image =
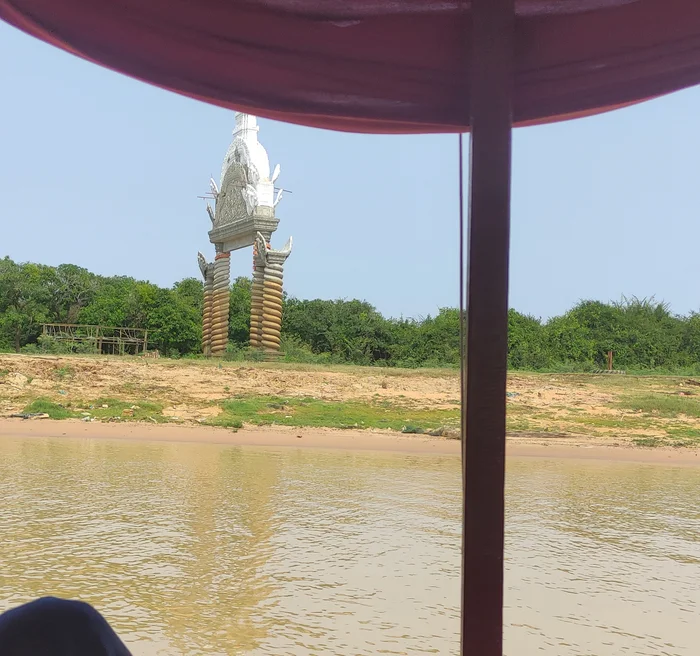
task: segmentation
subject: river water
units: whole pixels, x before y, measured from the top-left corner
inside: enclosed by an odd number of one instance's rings
[[[137,656],[261,654],[457,654],[459,613],[460,467],[458,458],[300,450],[268,450],[225,446],[29,438],[0,442],[0,610],[46,594],[83,598],[101,610]],[[513,459],[508,465],[505,652],[510,656],[615,655],[683,655],[700,653],[700,469],[637,464]]]

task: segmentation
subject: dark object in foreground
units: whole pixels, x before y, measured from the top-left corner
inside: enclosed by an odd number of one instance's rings
[[[129,651],[101,614],[87,603],[50,597],[45,597],[7,611],[0,616],[0,655],[5,656],[131,656]]]
[[[15,413],[8,416],[11,418],[20,418],[24,420],[33,419],[50,418],[50,415],[46,413]]]

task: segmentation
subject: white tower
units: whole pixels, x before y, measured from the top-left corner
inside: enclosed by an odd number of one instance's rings
[[[203,353],[221,357],[227,348],[228,333],[230,271],[230,252],[255,244],[252,288],[250,346],[272,356],[279,355],[283,298],[283,264],[291,252],[292,244],[291,237],[282,250],[272,250],[269,242],[279,223],[274,211],[282,196],[281,189],[275,197],[274,184],[281,170],[278,164],[271,176],[268,154],[258,139],[259,129],[256,116],[237,111],[235,118],[236,123],[231,143],[224,158],[219,186],[211,179],[211,189],[215,203],[214,210],[207,204],[207,210],[212,222],[209,238],[216,248],[216,259],[210,265],[200,253],[199,262],[204,280],[205,296],[203,319]]]

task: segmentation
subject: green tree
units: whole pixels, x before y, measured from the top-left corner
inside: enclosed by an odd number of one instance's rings
[[[441,308],[435,317],[429,316],[420,320],[404,319],[393,322],[394,339],[393,340],[391,364],[409,367],[432,366],[459,366],[460,339],[459,310],[451,308]]]
[[[71,264],[62,264],[54,269],[46,266],[45,282],[50,299],[49,301],[52,320],[61,323],[76,323],[82,309],[92,301],[97,291],[99,283],[97,277],[85,269]]]
[[[203,284],[201,280],[194,278],[187,278],[174,284],[173,290],[179,300],[201,312],[203,307]]]
[[[49,305],[50,295],[44,281],[44,271],[40,265],[30,264],[17,264],[6,257],[0,263],[0,342],[19,352],[20,348],[29,342],[35,342],[41,330],[41,324],[48,321],[50,317]]]
[[[685,366],[693,366],[698,367],[700,364],[700,313],[692,312],[682,323],[681,332],[682,330],[681,342],[679,348],[680,356],[682,359],[681,364]]]
[[[249,278],[238,277],[231,286],[230,295],[229,326],[229,340],[233,343],[239,346],[245,346],[249,343],[250,335],[250,321],[251,299],[252,282]]]
[[[133,313],[132,309],[135,296],[136,281],[132,278],[121,277],[103,278],[99,279],[96,291],[90,303],[79,312],[78,322],[82,324],[122,327],[146,327],[144,326],[133,325],[129,323]]]
[[[151,283],[122,276],[102,277],[69,263],[51,267],[35,264],[17,264],[8,258],[0,259],[0,349],[18,350],[37,341],[43,322],[69,322],[149,329],[151,342],[167,355],[200,353],[203,285],[197,278],[187,278],[166,289]],[[674,316],[666,304],[650,299],[623,298],[620,302],[581,301],[567,312],[544,322],[511,309],[508,316],[508,365],[514,369],[544,369],[563,366],[583,370],[604,366],[607,351],[613,350],[617,367],[631,369],[673,369],[700,366],[700,314],[692,313],[686,317]],[[302,300],[285,296],[282,331],[288,345],[293,345],[299,357],[309,353],[326,361],[393,366],[455,366],[459,364],[459,310],[442,307],[437,315],[416,319],[386,319],[371,304],[358,300]],[[229,339],[240,347],[248,344],[251,294],[251,279],[238,277],[230,287]]]
[[[393,336],[390,323],[385,319],[368,303],[356,300],[348,301],[344,300],[330,301],[319,300],[303,301],[296,299],[287,299],[284,306],[282,332],[310,346],[313,353],[319,354],[326,353],[332,355],[335,360],[363,364],[389,361]]]
[[[594,366],[597,350],[585,326],[575,312],[570,312],[561,316],[550,319],[545,326],[546,348],[551,357],[551,361],[559,364],[583,366],[589,368]]]
[[[201,342],[201,312],[194,306],[188,303],[171,290],[159,289],[153,296],[148,292],[147,318],[145,327],[149,328],[149,342],[156,344],[158,348],[166,356],[181,355],[195,352],[199,349]]]
[[[648,369],[677,367],[687,360],[680,351],[684,336],[684,321],[671,314],[667,304],[650,299],[638,299],[634,297],[630,299],[625,298],[612,306],[623,315],[623,343],[609,347],[615,352],[615,359],[620,366]]]
[[[528,315],[522,314],[511,308],[508,315],[508,364],[510,368],[520,370],[539,370],[548,367],[551,361],[547,347],[545,329],[540,320]]]

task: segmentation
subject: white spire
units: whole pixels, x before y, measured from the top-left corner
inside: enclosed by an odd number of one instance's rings
[[[259,131],[259,127],[257,123],[257,116],[252,115],[241,112],[235,112],[235,127],[233,134],[234,140],[237,136],[241,136],[245,140],[248,138],[257,142],[257,134]],[[255,134],[248,134],[254,132]]]
[[[246,163],[249,167],[254,167],[257,176],[249,176],[253,178],[258,177],[255,185],[257,193],[257,206],[273,207],[274,203],[273,195],[274,185],[270,179],[270,167],[269,160],[266,150],[258,140],[259,127],[255,116],[241,112],[236,112],[235,117],[236,124],[233,133],[233,139],[224,159],[221,176],[221,183],[223,187],[223,179],[228,168],[235,159],[235,154],[238,150],[239,158],[245,154]]]

